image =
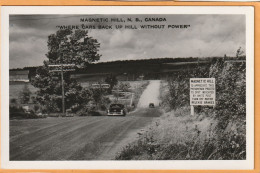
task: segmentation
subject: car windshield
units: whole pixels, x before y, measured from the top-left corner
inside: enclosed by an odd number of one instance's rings
[[[123,108],[125,106],[121,104],[113,104],[109,106],[111,107],[109,108]]]

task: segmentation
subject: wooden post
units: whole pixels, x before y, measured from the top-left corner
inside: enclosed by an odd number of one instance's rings
[[[134,93],[132,93],[131,96],[130,106],[132,106],[133,99],[134,95]]]
[[[64,84],[63,69],[63,61],[62,59],[61,68],[61,77],[62,91],[62,111],[64,117],[66,113],[65,110],[65,99]],[[62,56],[61,58],[63,58]]]
[[[191,115],[194,116],[194,107],[195,106],[191,105]]]

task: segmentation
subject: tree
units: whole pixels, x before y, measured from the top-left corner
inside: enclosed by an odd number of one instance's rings
[[[111,75],[106,78],[105,81],[106,83],[110,85],[109,92],[110,93],[111,93],[114,86],[117,85],[118,81],[116,77],[117,76],[115,76],[111,74]]]
[[[73,33],[73,30],[68,29],[64,30],[59,30],[55,33],[57,34],[52,34],[48,37],[48,41],[47,43],[49,52],[46,55],[49,60],[49,63],[53,64],[62,63],[62,62],[70,64],[75,64],[83,67],[91,63],[99,60],[101,56],[98,52],[100,47],[100,45],[97,41],[97,40],[92,38],[88,36],[88,31],[84,30],[75,30]]]
[[[51,34],[48,38],[47,44],[48,46],[48,51],[46,56],[49,60],[43,61],[44,64],[36,70],[36,77],[32,81],[32,85],[40,89],[37,92],[37,101],[44,105],[47,108],[48,112],[61,112],[62,102],[61,96],[62,94],[60,72],[56,73],[50,71],[48,65],[53,64],[74,64],[81,67],[86,67],[88,64],[99,60],[101,56],[98,53],[100,46],[96,39],[89,36],[87,30],[74,30],[67,29],[65,30],[58,30],[55,34]],[[90,100],[91,94],[89,90],[82,87],[76,80],[71,78],[71,72],[64,72],[64,79],[65,101],[66,109],[77,106],[81,106],[86,103]]]
[[[236,53],[236,57],[239,58],[239,56],[243,55],[244,53],[244,52],[240,46]]]
[[[25,84],[22,90],[19,94],[19,97],[20,103],[25,104],[27,104],[30,100],[31,91],[29,89],[27,84]]]
[[[17,100],[14,98],[13,97],[10,101],[10,103],[15,104],[17,104]]]
[[[128,82],[123,82],[125,83],[121,82],[120,83],[118,87],[120,91],[121,90],[124,92],[129,92],[131,87],[130,83]]]

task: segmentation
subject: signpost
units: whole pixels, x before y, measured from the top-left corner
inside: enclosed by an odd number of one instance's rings
[[[215,86],[215,78],[190,78],[190,99],[191,111],[191,115],[194,115],[194,106],[215,106],[216,103],[215,102],[216,93]]]

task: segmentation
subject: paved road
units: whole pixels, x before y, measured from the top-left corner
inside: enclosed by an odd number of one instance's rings
[[[139,108],[134,112],[129,114],[125,117],[118,117],[98,116],[58,118],[54,118],[23,120],[14,120],[10,121],[10,160],[107,160],[114,159],[117,152],[137,137],[137,133],[146,125],[152,122],[153,118],[159,117],[161,113],[159,109],[156,108],[152,109],[147,108]],[[149,84],[148,87],[155,84]]]

